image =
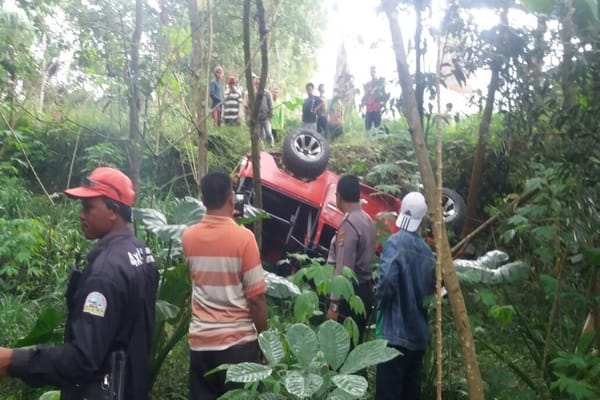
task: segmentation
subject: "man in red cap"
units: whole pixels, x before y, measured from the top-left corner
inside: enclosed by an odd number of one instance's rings
[[[148,247],[136,239],[130,225],[135,193],[131,180],[119,170],[106,167],[95,168],[80,187],[65,190],[66,196],[82,200],[82,209],[80,215],[81,227],[86,239],[100,239],[87,256],[87,266],[81,271],[77,266],[72,270],[66,292],[68,313],[64,344],[59,346],[16,349],[0,348],[0,378],[8,375],[18,378],[33,386],[53,385],[61,388],[61,400],[105,399],[147,400],[150,383],[149,361],[154,320],[158,275],[154,257]]]

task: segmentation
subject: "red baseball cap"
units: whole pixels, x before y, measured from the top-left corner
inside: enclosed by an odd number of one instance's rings
[[[124,173],[117,169],[109,167],[98,167],[85,179],[81,186],[65,190],[64,193],[69,197],[78,199],[89,198],[104,196],[132,208],[135,198],[135,193],[132,181]]]

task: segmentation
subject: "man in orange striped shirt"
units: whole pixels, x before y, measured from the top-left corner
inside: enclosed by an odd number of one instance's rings
[[[265,297],[266,287],[258,247],[253,233],[245,227],[237,225],[233,218],[234,206],[234,197],[231,178],[225,172],[210,172],[201,180],[202,199],[208,211],[201,221],[185,230],[182,237],[183,250],[189,266],[192,284],[192,316],[189,329],[190,365],[189,373],[190,399],[215,399],[229,390],[238,387],[231,383],[225,384],[225,371],[203,376],[207,372],[223,363],[260,362],[260,351],[256,335],[267,328],[267,309]]]

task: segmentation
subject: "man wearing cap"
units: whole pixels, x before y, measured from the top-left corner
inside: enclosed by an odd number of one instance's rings
[[[237,81],[235,76],[232,75],[228,77],[228,84],[223,103],[223,120],[226,125],[230,125],[239,126],[241,121],[241,115],[242,95],[237,86]]]
[[[400,230],[387,239],[381,258],[379,281],[376,288],[376,296],[378,301],[377,324],[377,337],[388,340],[388,346],[398,349],[402,354],[394,359],[377,366],[376,387],[376,400],[395,399],[418,399],[420,394],[421,371],[423,364],[423,356],[429,342],[429,337],[426,299],[434,293],[435,278],[434,257],[432,250],[419,235],[418,231],[422,221],[427,216],[427,207],[424,196],[417,192],[411,192],[402,199],[400,211],[396,224]]]
[[[347,302],[339,300],[335,295],[331,295],[327,318],[340,321],[349,316],[357,323],[359,331],[359,341],[362,341],[367,321],[374,302],[373,294],[371,261],[375,253],[376,243],[376,231],[374,223],[370,217],[360,206],[360,183],[358,177],[351,175],[344,175],[338,180],[336,194],[336,204],[339,210],[344,213],[344,217],[336,235],[332,240],[327,261],[335,266],[335,275],[340,275],[344,266],[353,270],[357,276],[358,282],[355,286],[355,292],[364,303],[366,314],[358,314],[351,310]]]
[[[18,378],[33,386],[53,385],[61,388],[61,400],[101,399],[109,391],[122,393],[117,399],[147,400],[150,386],[149,362],[154,319],[158,274],[153,256],[149,248],[135,237],[130,225],[135,194],[131,180],[118,169],[101,167],[94,170],[81,186],[66,190],[65,195],[82,201],[80,216],[81,227],[86,239],[100,239],[87,256],[85,269],[73,268],[66,291],[66,300],[68,312],[63,345],[57,346],[16,349],[0,348],[0,377],[8,375]],[[120,376],[124,380],[121,387],[116,382]]]
[[[222,67],[219,65],[217,65],[214,70],[214,74],[215,78],[210,82],[209,91],[210,96],[211,100],[211,108],[214,125],[216,127],[221,125],[222,110],[223,98],[223,90],[222,81],[224,72]]]

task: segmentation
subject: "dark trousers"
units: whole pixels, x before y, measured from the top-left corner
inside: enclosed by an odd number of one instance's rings
[[[325,116],[318,116],[317,119],[317,132],[325,136],[327,135],[327,117]]]
[[[349,316],[356,322],[359,332],[359,343],[362,343],[366,326],[373,308],[374,302],[373,287],[372,282],[364,282],[355,287],[355,294],[359,296],[364,303],[366,315],[354,313],[347,302],[342,301],[339,306],[338,322],[342,323],[345,318]]]
[[[378,128],[381,124],[381,115],[380,111],[374,111],[370,112],[366,112],[365,117],[365,127],[367,131],[371,129],[371,127],[373,127]]]
[[[257,341],[237,345],[221,351],[190,351],[189,384],[190,393],[189,400],[211,400],[216,399],[227,391],[238,388],[242,388],[243,384],[229,382],[225,384],[226,371],[222,371],[206,376],[204,374],[222,364],[228,363],[232,364],[242,362],[260,362],[260,349]]]
[[[376,380],[376,400],[418,400],[420,396],[421,374],[423,366],[423,362],[424,350],[416,351],[412,351],[400,346],[393,346],[387,345],[400,351],[402,354],[395,358],[387,362],[377,365]]]

